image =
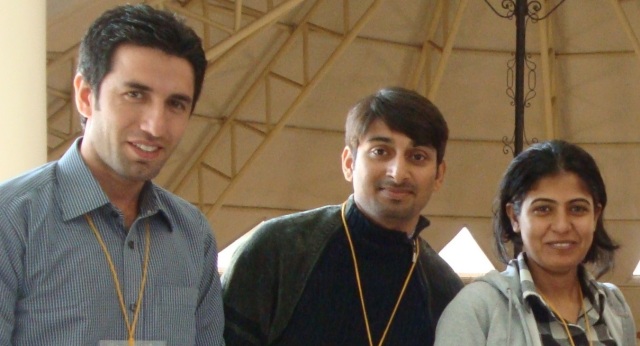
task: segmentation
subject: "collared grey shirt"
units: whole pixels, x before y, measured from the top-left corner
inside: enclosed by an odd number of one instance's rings
[[[127,233],[122,213],[112,205],[85,164],[79,153],[80,138],[59,161],[47,164],[0,185],[0,345],[98,345],[99,340],[127,340],[128,333],[108,263],[96,237],[89,227],[85,215],[90,215],[104,241],[114,263],[130,321],[132,321],[141,283],[144,255],[145,223],[149,223],[151,234],[148,276],[135,336],[136,340],[164,340],[169,345],[221,345],[224,323],[215,239],[206,218],[194,206],[150,182],[143,187],[139,215]]]

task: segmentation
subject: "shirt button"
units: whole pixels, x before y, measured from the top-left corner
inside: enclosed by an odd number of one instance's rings
[[[136,308],[136,304],[135,303],[131,303],[129,306],[129,309],[130,311],[135,313]]]
[[[128,246],[130,249],[134,249],[134,241],[132,240],[131,239],[128,243]]]

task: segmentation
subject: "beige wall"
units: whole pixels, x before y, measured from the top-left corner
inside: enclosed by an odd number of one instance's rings
[[[19,173],[42,164],[46,161],[46,2],[39,0],[6,1],[0,14],[0,40],[3,52],[0,56],[0,160],[0,181],[3,181]]]

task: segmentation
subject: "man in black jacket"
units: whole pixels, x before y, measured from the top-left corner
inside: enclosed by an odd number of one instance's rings
[[[430,222],[420,214],[434,192],[439,189],[443,181],[446,166],[443,158],[448,137],[448,127],[439,110],[428,100],[415,92],[400,88],[386,88],[362,100],[350,110],[346,124],[346,144],[342,156],[342,166],[345,179],[353,184],[354,193],[341,205],[329,206],[268,220],[236,253],[229,268],[223,277],[223,297],[225,308],[225,341],[229,345],[433,345],[436,322],[445,306],[464,285],[460,279],[419,234]]]

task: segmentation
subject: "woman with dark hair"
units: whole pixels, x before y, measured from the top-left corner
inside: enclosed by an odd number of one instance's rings
[[[615,285],[595,281],[613,266],[613,256],[618,247],[610,238],[604,227],[603,216],[607,201],[605,185],[594,159],[579,146],[562,141],[556,140],[533,145],[517,156],[508,167],[500,184],[494,212],[494,234],[499,256],[508,265],[504,272],[493,271],[465,287],[447,307],[437,325],[436,345],[635,345],[636,331],[632,314],[621,292]]]

